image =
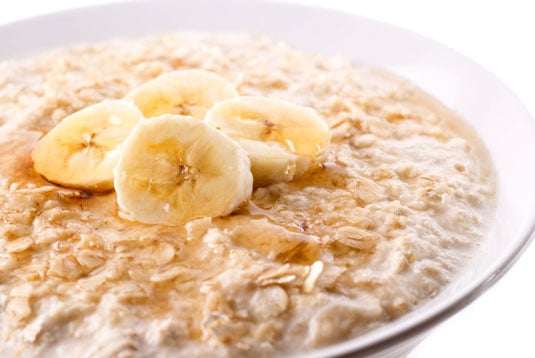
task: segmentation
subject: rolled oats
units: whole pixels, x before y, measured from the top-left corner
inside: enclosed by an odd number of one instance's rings
[[[0,356],[38,357],[53,352],[82,357],[173,356],[282,356],[357,336],[411,311],[419,302],[435,295],[455,274],[483,234],[492,215],[495,187],[491,163],[475,134],[457,116],[412,84],[383,70],[352,66],[348,58],[311,56],[264,37],[238,34],[212,35],[190,33],[120,40],[53,51],[34,58],[0,63]],[[316,109],[331,127],[332,140],[309,171],[293,181],[254,189],[251,200],[231,215],[219,218],[199,218],[181,227],[139,224],[119,218],[114,192],[97,194],[55,186],[35,174],[30,154],[37,140],[72,112],[103,100],[121,98],[135,87],[166,71],[196,67],[215,72],[236,84],[239,94],[277,97]]]

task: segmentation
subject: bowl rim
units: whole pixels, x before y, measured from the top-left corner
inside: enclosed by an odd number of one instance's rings
[[[510,251],[500,257],[498,262],[489,266],[485,273],[474,280],[475,284],[461,294],[439,306],[428,315],[420,315],[412,319],[403,326],[395,326],[396,320],[384,324],[394,328],[376,335],[376,329],[367,332],[363,335],[341,342],[299,354],[297,356],[316,357],[330,356],[335,357],[365,356],[378,353],[388,347],[392,347],[403,341],[415,337],[449,318],[469,305],[503,277],[525,251],[535,238],[535,216],[531,221],[531,226],[524,232],[518,235]],[[129,6],[156,6],[164,4],[181,3],[196,7],[215,3],[236,6],[247,4],[254,4],[258,6],[279,8],[280,11],[288,11],[289,7],[304,9],[311,11],[320,11],[329,17],[351,17],[354,21],[373,26],[378,26],[388,28],[436,45],[457,57],[477,67],[503,89],[512,96],[517,103],[519,109],[533,122],[534,118],[520,100],[513,90],[506,85],[501,79],[473,60],[450,47],[418,33],[390,23],[365,17],[349,12],[320,5],[313,5],[298,3],[291,0],[224,0],[216,2],[205,0],[113,0],[109,2],[75,7],[64,10],[46,13],[6,22],[0,25],[0,33],[9,31],[12,26],[28,26],[37,21],[50,21],[63,17],[72,17],[83,13],[88,10],[94,10],[106,12],[114,8],[123,8]],[[0,62],[6,59],[1,55]],[[81,38],[78,42],[84,42]]]

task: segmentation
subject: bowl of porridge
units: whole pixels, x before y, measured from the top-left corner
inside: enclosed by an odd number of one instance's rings
[[[535,149],[535,124],[518,99],[491,74],[448,48],[406,31],[344,13],[283,3],[232,1],[161,1],[112,4],[48,15],[0,27],[0,217],[0,354],[12,356],[238,356],[325,356],[398,357],[406,355],[430,329],[472,302],[505,273],[529,242],[534,230],[535,170],[528,164]]]

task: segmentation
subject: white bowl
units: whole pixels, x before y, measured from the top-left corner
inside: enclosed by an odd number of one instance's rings
[[[535,122],[512,92],[491,74],[470,60],[444,46],[405,30],[345,13],[293,4],[253,1],[184,1],[159,0],[155,1],[120,3],[73,10],[25,20],[0,27],[0,60],[21,58],[50,48],[83,42],[92,42],[122,36],[144,35],[184,30],[250,32],[263,34],[282,40],[308,52],[329,55],[341,54],[359,63],[385,67],[412,80],[463,116],[478,132],[486,144],[494,161],[498,176],[498,201],[495,221],[477,253],[456,279],[438,295],[396,321],[356,338],[306,354],[309,357],[351,355],[361,357],[397,357],[408,353],[425,335],[431,328],[469,304],[499,279],[510,267],[526,247],[535,229],[535,166],[532,159],[535,152]]]

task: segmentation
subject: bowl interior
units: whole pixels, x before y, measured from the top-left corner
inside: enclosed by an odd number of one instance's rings
[[[535,147],[535,123],[514,94],[495,77],[475,63],[450,49],[416,34],[385,24],[338,12],[304,6],[273,2],[241,1],[158,1],[120,3],[64,12],[22,21],[0,27],[0,60],[22,58],[49,48],[84,42],[91,42],[125,36],[137,36],[176,31],[223,31],[260,33],[287,42],[305,51],[327,55],[343,55],[355,62],[385,67],[412,80],[463,116],[477,131],[489,150],[498,175],[498,198],[496,218],[485,240],[462,274],[436,297],[401,319],[358,338],[315,352],[320,355],[347,352],[372,347],[381,341],[401,337],[403,332],[423,330],[458,310],[479,295],[503,273],[526,245],[535,225],[535,166],[531,165]]]

